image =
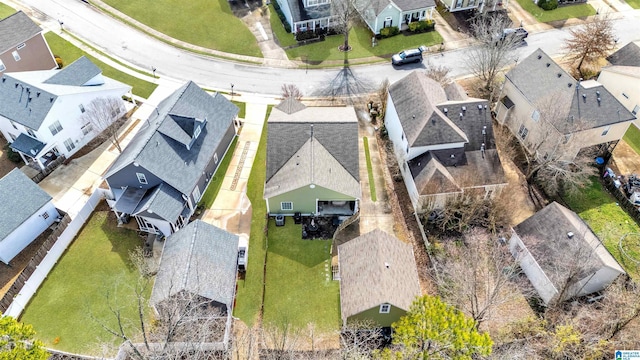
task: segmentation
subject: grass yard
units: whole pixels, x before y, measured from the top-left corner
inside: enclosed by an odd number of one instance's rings
[[[233,101],[231,102],[237,106],[238,106],[239,110],[237,117],[241,119],[244,119],[246,115],[246,104],[245,102]]]
[[[275,9],[273,3],[269,5],[270,19],[270,23],[272,30],[276,37],[277,41],[282,48],[294,45],[297,43],[293,34],[287,32],[284,27],[283,23],[281,22]]]
[[[179,2],[171,0],[105,0],[104,2],[146,25],[171,37],[196,45],[225,52],[258,57],[262,57],[256,38],[240,19],[238,19],[231,11],[228,0],[195,0]]]
[[[389,57],[393,54],[405,49],[417,47],[421,45],[430,46],[441,43],[443,40],[439,33],[435,31],[409,36],[405,36],[401,34],[390,38],[378,40],[375,47],[371,48],[371,33],[369,29],[363,26],[355,26],[351,31],[349,39],[349,44],[353,47],[349,53],[340,52],[337,47],[342,44],[344,40],[343,36],[339,35],[330,36],[324,41],[293,48],[286,51],[289,59],[306,60],[312,62],[321,62],[327,60],[343,60],[346,54],[348,59],[352,59],[370,57]]]
[[[377,199],[376,189],[374,179],[371,161],[370,151],[367,137],[363,137],[364,148],[367,166],[368,178],[371,196],[371,200],[375,202]]]
[[[133,93],[144,98],[148,98],[158,85],[140,79],[120,71],[104,63],[76,47],[53,32],[47,32],[45,37],[53,53],[61,57],[66,66],[84,55],[88,58],[102,70],[104,75],[111,78],[132,86]]]
[[[623,138],[624,141],[638,154],[640,154],[640,129],[636,126],[632,124],[628,129]]]
[[[591,228],[602,241],[605,246],[627,272],[635,279],[640,279],[640,273],[638,267],[631,261],[623,257],[618,246],[620,238],[624,235],[630,233],[640,233],[640,228],[630,216],[626,213],[624,209],[616,204],[616,199],[605,191],[599,180],[595,177],[593,177],[590,185],[575,195],[566,198],[566,200],[571,209],[575,211],[582,219],[586,221]],[[634,254],[636,258],[640,260],[640,251]]]
[[[236,136],[233,140],[222,161],[219,165],[213,177],[199,203],[202,206],[206,209],[210,208],[214,202],[220,189],[222,184],[229,165],[233,156],[237,143],[238,137]]]
[[[268,238],[268,247],[264,312],[263,320],[265,324],[283,325],[288,324],[297,329],[305,328],[309,323],[313,323],[318,330],[325,331],[339,330],[340,320],[339,281],[332,281],[331,268],[331,240],[302,240],[302,225],[293,224],[292,218],[288,218],[284,227],[276,227],[273,220],[269,221]]]
[[[596,14],[596,10],[590,5],[585,3],[583,4],[563,6],[553,10],[547,11],[544,10],[538,6],[531,0],[516,0],[522,7],[524,9],[530,13],[540,22],[549,22],[561,20],[565,20],[571,18],[582,18]],[[636,1],[640,1],[640,0],[633,0]]]
[[[627,4],[629,4],[632,8],[636,9],[640,9],[640,0],[626,0]]]
[[[3,19],[16,12],[17,11],[13,8],[3,3],[0,3],[0,19]]]
[[[266,172],[266,144],[267,134],[265,121],[259,145],[255,157],[254,162],[247,186],[247,195],[252,205],[252,218],[247,270],[244,279],[239,280],[237,286],[236,302],[233,315],[244,321],[248,326],[252,326],[257,320],[262,305],[264,273],[264,263],[266,252],[266,239],[265,230],[267,225],[266,216],[266,204],[263,198],[263,194]],[[266,117],[268,119],[272,106],[268,106]]]
[[[137,311],[133,297],[133,288],[139,277],[138,272],[129,261],[129,251],[142,243],[134,231],[116,227],[116,219],[108,217],[110,211],[95,211],[75,240],[51,272],[26,309],[21,319],[25,323],[32,324],[39,338],[49,347],[74,353],[93,354],[99,355],[98,342],[119,344],[114,337],[89,318],[89,311],[113,327],[117,324],[107,305],[106,294],[110,293],[117,306],[121,307],[123,320],[126,324],[137,319]],[[150,296],[151,285],[145,295]]]

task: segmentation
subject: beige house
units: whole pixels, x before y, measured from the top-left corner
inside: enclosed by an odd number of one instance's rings
[[[635,115],[640,111],[640,41],[629,43],[617,51],[606,59],[613,65],[602,68],[598,81],[602,84],[630,111]]]
[[[563,157],[571,161],[582,148],[602,144],[615,144],[624,134],[635,117],[617,98],[601,84],[593,80],[585,81],[577,81],[553,61],[546,53],[538,49],[507,73],[499,101],[495,109],[497,121],[509,128],[531,153],[541,157],[549,156],[561,150]]]

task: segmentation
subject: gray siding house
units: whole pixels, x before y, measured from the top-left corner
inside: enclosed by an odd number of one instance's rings
[[[404,31],[411,22],[433,19],[433,15],[436,5],[434,0],[359,0],[355,2],[355,6],[364,21],[374,34],[379,34],[382,28],[395,26]]]
[[[111,194],[108,202],[120,222],[128,222],[131,217],[135,218],[141,231],[168,236],[186,225],[236,134],[234,120],[239,110],[235,105],[218,93],[211,96],[192,82],[188,82],[159,104],[157,109],[112,165],[105,175]]]
[[[303,215],[313,215],[324,216],[337,215],[350,216],[358,211],[358,203],[361,196],[359,176],[358,124],[353,107],[307,107],[293,98],[288,98],[273,109],[268,120],[266,179],[264,194],[269,214],[294,215],[297,211]]]

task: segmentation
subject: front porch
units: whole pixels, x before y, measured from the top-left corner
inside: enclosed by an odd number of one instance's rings
[[[349,201],[325,201],[317,200],[317,207],[316,216],[350,216],[354,214],[357,210],[358,205],[357,200]]]
[[[403,31],[408,30],[411,23],[421,21],[433,20],[433,13],[435,9],[433,6],[429,8],[408,11],[401,14],[402,22],[400,26],[400,30]]]

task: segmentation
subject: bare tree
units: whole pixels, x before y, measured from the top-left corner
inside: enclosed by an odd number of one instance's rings
[[[426,67],[426,72],[427,76],[438,82],[440,85],[444,86],[452,82],[450,78],[449,79],[449,74],[451,70],[449,67],[442,65],[432,63],[428,60],[425,65]]]
[[[109,139],[119,152],[123,152],[118,137],[119,123],[116,121],[124,115],[124,108],[122,100],[115,97],[108,98],[97,98],[93,100],[85,107],[85,111],[81,118],[84,122],[83,131],[90,131],[96,134],[96,138],[104,140]]]
[[[582,66],[585,62],[590,63],[606,57],[614,48],[616,41],[615,33],[611,19],[607,14],[602,16],[596,16],[587,21],[584,25],[569,29],[570,38],[565,41],[564,48],[568,53],[566,57],[575,63],[577,62],[576,69],[583,78]]]
[[[514,50],[524,41],[518,36],[504,36],[504,30],[511,24],[508,18],[492,16],[485,13],[478,16],[472,24],[471,29],[473,36],[477,39],[479,44],[470,48],[466,51],[467,57],[467,63],[474,75],[481,79],[484,96],[493,103],[496,96],[495,92],[497,79],[499,72],[508,65],[514,62],[516,56]]]
[[[303,94],[301,90],[294,84],[283,84],[281,88],[283,98],[293,98],[297,100],[300,100],[303,96]]]
[[[331,23],[332,27],[339,33],[343,35],[344,41],[340,48],[341,51],[347,51],[351,50],[349,43],[349,34],[353,26],[359,15],[356,9],[356,0],[335,0],[331,2],[331,16],[332,14]]]
[[[384,344],[384,339],[382,331],[377,325],[371,321],[355,321],[349,323],[340,330],[340,358],[344,360],[353,360],[368,359],[372,358],[374,351],[380,349]]]
[[[505,244],[499,242],[497,238],[493,238],[488,232],[479,228],[473,228],[465,233],[461,241],[442,241],[443,251],[437,253],[435,265],[441,275],[438,279],[438,287],[444,300],[460,309],[475,321],[478,327],[492,316],[496,308],[503,304],[507,303],[522,295],[513,289],[515,280],[520,272],[520,268]]]

